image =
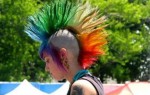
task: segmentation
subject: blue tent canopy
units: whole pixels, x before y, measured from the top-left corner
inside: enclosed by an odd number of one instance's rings
[[[48,94],[53,92],[62,86],[64,83],[42,83],[34,82],[30,82],[34,87],[46,93],[48,93]],[[9,92],[13,90],[18,86],[19,86],[21,82],[0,82],[0,95],[4,95]]]

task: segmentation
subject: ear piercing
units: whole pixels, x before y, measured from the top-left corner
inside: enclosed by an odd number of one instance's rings
[[[61,61],[64,66],[68,69],[69,69],[69,65],[67,59],[62,58]]]

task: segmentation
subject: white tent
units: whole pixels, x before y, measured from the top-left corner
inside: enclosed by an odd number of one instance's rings
[[[10,92],[5,95],[49,95],[41,91],[36,88],[25,79],[20,85]]]
[[[120,87],[117,89],[113,91],[106,94],[107,95],[150,95],[150,83],[148,82],[131,82],[124,85],[125,86]]]
[[[52,93],[48,94],[43,92],[44,91],[41,91],[35,87],[31,84],[25,79],[20,85],[10,92],[5,95],[66,95],[69,88],[69,82],[64,83],[62,86]]]
[[[52,93],[48,94],[51,95],[67,95],[67,94],[69,87],[69,82],[64,83],[59,89],[58,89]]]

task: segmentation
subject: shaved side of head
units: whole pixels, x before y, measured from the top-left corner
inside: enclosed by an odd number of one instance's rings
[[[51,36],[51,38],[50,38],[48,43],[58,49],[64,48],[71,53],[72,53],[73,56],[77,58],[78,58],[79,54],[79,47],[78,42],[76,38],[69,30],[65,29],[66,30],[60,30],[56,32],[56,33]]]

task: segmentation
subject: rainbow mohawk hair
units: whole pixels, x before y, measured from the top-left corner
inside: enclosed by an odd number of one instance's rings
[[[79,57],[78,59],[80,64],[83,68],[87,68],[91,66],[97,59],[100,55],[104,54],[103,46],[107,43],[106,36],[107,38],[107,34],[104,30],[105,25],[102,24],[105,22],[105,17],[99,17],[99,13],[96,7],[91,7],[89,3],[85,2],[87,3],[79,2],[78,0],[75,2],[71,2],[68,0],[55,0],[49,4],[45,5],[40,11],[34,15],[30,17],[29,16],[29,21],[27,26],[26,27],[25,32],[33,39],[42,43],[41,46],[41,50],[48,44],[48,40],[51,36],[53,34],[59,30],[60,29],[66,29],[71,30],[70,32],[74,33],[78,41],[80,49]]]

